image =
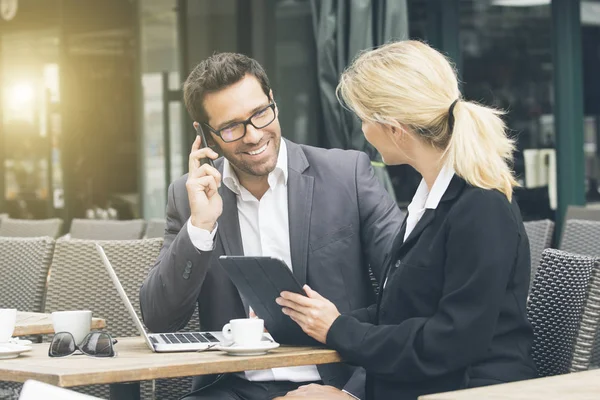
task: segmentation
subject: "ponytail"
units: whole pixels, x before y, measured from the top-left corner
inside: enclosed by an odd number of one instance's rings
[[[471,185],[485,189],[495,189],[501,192],[511,201],[512,199],[513,187],[518,186],[509,165],[512,164],[515,146],[514,141],[506,136],[506,127],[500,116],[503,112],[471,102],[461,100],[456,103],[453,110],[454,124],[446,150],[446,162],[453,167],[456,173]]]

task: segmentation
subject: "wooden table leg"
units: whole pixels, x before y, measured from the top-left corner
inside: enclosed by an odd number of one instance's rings
[[[127,383],[120,383],[110,384],[110,400],[140,400],[140,382],[131,382]]]

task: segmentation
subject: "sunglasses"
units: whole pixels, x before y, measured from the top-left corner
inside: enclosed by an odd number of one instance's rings
[[[51,357],[64,357],[73,354],[77,351],[89,356],[98,357],[115,357],[116,353],[112,346],[118,342],[107,333],[103,332],[90,332],[78,346],[72,334],[68,332],[60,332],[55,334],[50,344],[48,355]]]

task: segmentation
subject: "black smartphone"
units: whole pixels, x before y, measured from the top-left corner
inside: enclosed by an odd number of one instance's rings
[[[209,147],[202,127],[201,124],[198,124],[198,128],[196,130],[201,139],[201,148]],[[200,160],[200,165],[206,164],[207,162],[210,166],[214,167],[214,163],[212,159],[207,157]]]

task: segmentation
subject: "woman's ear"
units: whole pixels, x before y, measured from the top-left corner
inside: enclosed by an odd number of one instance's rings
[[[401,126],[397,125],[388,125],[388,127],[391,133],[394,137],[396,139],[402,139],[405,133]]]
[[[397,145],[404,143],[407,139],[407,131],[402,125],[398,124],[393,124],[395,125],[388,125],[388,127],[392,141]]]

